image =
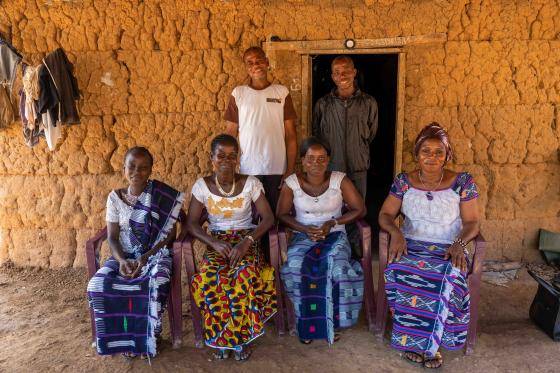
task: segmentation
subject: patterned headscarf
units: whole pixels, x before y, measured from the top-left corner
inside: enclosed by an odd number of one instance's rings
[[[428,139],[437,139],[441,141],[445,148],[446,152],[446,163],[452,159],[453,155],[452,147],[451,146],[448,135],[445,129],[436,122],[432,122],[423,128],[416,138],[414,148],[414,156],[417,157],[421,147],[422,143]]]

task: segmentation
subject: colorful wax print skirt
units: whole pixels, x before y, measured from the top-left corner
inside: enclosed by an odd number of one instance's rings
[[[147,353],[151,356],[156,356],[156,337],[161,333],[162,323],[161,317],[164,309],[169,291],[172,264],[172,260],[167,249],[163,248],[157,253],[149,258],[139,277],[132,279],[123,278],[119,273],[119,264],[114,258],[109,258],[90,280],[88,284],[87,291],[90,306],[94,313],[96,333],[96,343],[98,354],[105,355],[128,352],[135,354]]]
[[[275,314],[277,307],[274,280],[274,269],[262,263],[259,242],[255,242],[248,253],[240,261],[237,266],[233,268],[229,266],[229,259],[222,256],[211,248],[207,248],[205,255],[199,267],[199,272],[193,276],[192,285],[192,293],[195,301],[202,315],[204,324],[204,336],[206,345],[214,348],[239,350],[244,346],[263,334],[265,322]],[[251,230],[240,230],[236,231],[215,231],[210,234],[217,239],[228,242],[233,246],[240,242]]]
[[[389,306],[393,313],[393,327],[391,341],[393,347],[400,350],[412,351],[433,357],[438,350],[440,346],[450,350],[462,348],[466,340],[469,320],[469,296],[466,275],[457,268],[453,267],[450,261],[443,259],[449,245],[406,239],[408,255],[403,255],[398,262],[390,263],[385,271],[386,290]]]
[[[345,232],[338,231],[330,233],[323,241],[315,242],[311,240],[304,233],[296,233],[292,240],[288,249],[287,261],[282,268],[281,274],[288,296],[292,302],[297,319],[298,336],[302,339],[325,339],[330,343],[334,343],[334,330],[343,327],[350,327],[357,322],[363,298],[363,272],[359,263],[351,259],[351,249]]]

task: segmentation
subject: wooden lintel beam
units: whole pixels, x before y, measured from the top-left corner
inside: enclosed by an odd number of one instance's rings
[[[424,35],[394,37],[378,39],[357,39],[355,48],[349,50],[362,49],[386,48],[391,47],[400,47],[417,44],[438,43],[442,43],[447,41],[447,36],[444,32]],[[344,40],[317,40],[313,41],[268,41],[263,44],[263,48],[268,51],[277,50],[292,50],[301,52],[307,50],[317,50],[344,49]]]

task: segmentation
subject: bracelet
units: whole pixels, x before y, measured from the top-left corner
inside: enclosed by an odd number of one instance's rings
[[[245,238],[249,239],[252,243],[253,244],[255,244],[255,240],[253,236],[249,234],[250,235],[246,235]]]
[[[469,243],[464,241],[459,237],[457,237],[453,242],[453,244],[458,243],[461,247],[462,248],[464,253],[467,255],[469,254],[467,248],[468,244]]]

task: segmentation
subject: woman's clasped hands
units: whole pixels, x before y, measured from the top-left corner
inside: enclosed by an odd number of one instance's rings
[[[248,252],[252,244],[252,242],[248,239],[244,239],[232,247],[230,243],[216,239],[214,239],[212,243],[211,247],[223,257],[229,259],[229,266],[233,267],[237,266],[241,260]]]

